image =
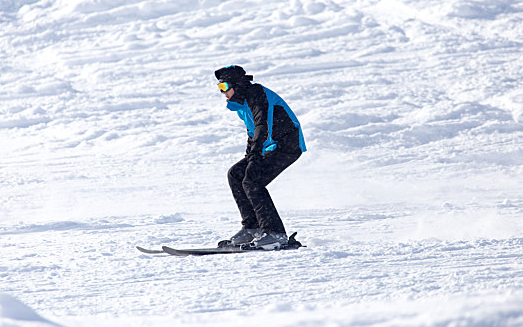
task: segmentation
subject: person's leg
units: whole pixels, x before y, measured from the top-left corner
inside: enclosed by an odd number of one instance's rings
[[[259,228],[258,222],[251,202],[248,198],[244,190],[242,183],[245,177],[245,172],[248,165],[248,162],[246,158],[244,158],[231,167],[228,172],[228,177],[229,185],[231,189],[232,193],[241,215],[242,219],[242,227],[245,229],[254,229]]]
[[[245,175],[242,184],[246,196],[251,203],[258,224],[262,232],[268,233],[272,232],[286,234],[285,229],[282,221],[272,200],[266,187],[270,183],[282,172],[298,159],[301,153],[284,153],[276,151],[267,154],[260,160],[248,164],[245,170]]]

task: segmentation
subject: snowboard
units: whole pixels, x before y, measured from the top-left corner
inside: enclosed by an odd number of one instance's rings
[[[252,244],[248,244],[240,246],[232,246],[228,240],[219,242],[218,247],[214,248],[201,248],[179,249],[166,246],[162,246],[162,250],[152,250],[143,248],[139,246],[135,247],[141,252],[149,254],[160,254],[164,253],[176,256],[187,256],[191,255],[196,256],[208,255],[223,254],[242,253],[260,251],[286,250],[297,249],[300,247],[306,247],[296,240],[295,241],[296,232],[289,237],[288,245],[274,249],[265,249],[256,247]]]

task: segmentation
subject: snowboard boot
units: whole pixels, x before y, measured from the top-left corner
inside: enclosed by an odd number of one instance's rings
[[[244,244],[248,244],[252,242],[255,238],[260,236],[262,231],[258,228],[252,229],[248,229],[242,228],[242,229],[233,236],[232,236],[230,240],[230,244],[234,246],[240,246]]]
[[[281,248],[283,246],[288,246],[288,238],[286,233],[280,233],[270,232],[268,233],[264,233],[257,237],[252,240],[252,243],[255,247],[264,249],[265,250],[272,250]]]

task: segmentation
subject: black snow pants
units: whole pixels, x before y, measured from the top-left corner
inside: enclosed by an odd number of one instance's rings
[[[242,218],[242,227],[251,229],[261,228],[262,232],[268,232],[285,233],[285,229],[282,221],[270,196],[266,187],[273,180],[300,157],[301,151],[290,153],[282,152],[277,149],[274,151],[268,152],[260,159],[250,163],[246,157],[238,162],[229,169],[228,174],[228,181]]]

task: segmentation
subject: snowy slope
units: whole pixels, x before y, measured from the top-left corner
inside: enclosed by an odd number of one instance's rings
[[[9,0],[0,2],[0,299],[0,326],[262,326],[514,326],[523,326],[523,68],[523,3],[515,0],[317,0],[276,1],[154,0]],[[239,217],[225,179],[227,168],[242,157],[246,142],[245,128],[235,114],[225,109],[225,99],[216,88],[213,70],[233,63],[241,65],[259,82],[281,94],[302,122],[309,151],[269,187],[289,231],[298,231],[298,239],[309,247],[292,252],[178,258],[140,254],[134,246],[211,246],[239,229]]]

